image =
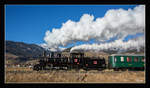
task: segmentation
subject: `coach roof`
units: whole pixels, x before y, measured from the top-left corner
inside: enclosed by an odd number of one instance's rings
[[[109,55],[112,56],[145,56],[142,54],[111,54],[113,55]]]

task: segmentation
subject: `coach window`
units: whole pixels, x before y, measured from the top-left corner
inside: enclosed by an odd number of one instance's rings
[[[134,62],[138,62],[138,58],[136,56],[134,59]]]
[[[117,62],[117,58],[115,56],[114,62]]]
[[[131,58],[129,57],[127,57],[127,62],[131,62]]]
[[[142,59],[142,62],[145,62],[144,56]]]
[[[124,62],[124,57],[121,57],[121,62]]]

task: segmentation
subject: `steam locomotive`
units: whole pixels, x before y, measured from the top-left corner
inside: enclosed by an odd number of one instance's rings
[[[61,69],[66,70],[73,69],[77,70],[81,69],[88,70],[93,69],[102,70],[106,68],[106,66],[105,59],[103,58],[92,58],[92,59],[89,57],[84,57],[84,53],[80,52],[74,52],[70,53],[70,56],[68,57],[64,56],[63,57],[61,53],[57,53],[51,52],[47,58],[46,52],[44,52],[42,57],[40,57],[39,64],[34,65],[33,70],[38,70],[36,71],[47,69]]]
[[[128,55],[114,54],[109,56],[108,59],[108,64],[106,64],[105,58],[101,58],[97,57],[93,58],[88,57],[84,57],[84,53],[82,52],[71,52],[69,57],[65,56],[64,56],[60,53],[56,53],[52,52],[47,56],[46,52],[43,52],[43,56],[41,57],[40,58],[39,63],[33,66],[33,70],[38,70],[36,71],[50,69],[52,70],[55,69],[69,70],[73,69],[77,70],[81,69],[88,70],[92,69],[101,71],[102,70],[107,69],[105,68],[111,69],[115,69],[113,70],[118,71],[120,68],[121,70],[128,69],[139,69],[144,70],[145,68],[145,57],[142,55]]]

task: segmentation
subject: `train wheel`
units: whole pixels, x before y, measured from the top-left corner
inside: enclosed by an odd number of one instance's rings
[[[34,70],[39,71],[40,69],[38,65],[36,65],[35,67],[34,65]]]
[[[118,68],[114,68],[114,71],[119,71],[119,69]]]
[[[37,68],[34,70],[39,71],[39,69]]]

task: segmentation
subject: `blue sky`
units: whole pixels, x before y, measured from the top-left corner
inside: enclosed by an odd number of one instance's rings
[[[6,5],[5,8],[5,40],[9,40],[22,42],[29,43],[39,44],[44,43],[43,37],[44,38],[46,30],[50,30],[50,31],[54,28],[60,28],[62,24],[63,23],[64,23],[68,20],[79,21],[80,17],[84,14],[86,13],[89,14],[94,15],[95,19],[98,17],[103,17],[107,10],[112,9],[116,9],[121,8],[125,9],[132,8],[133,8],[137,5]],[[131,35],[130,35],[124,40],[128,40],[128,38],[133,38],[136,37]],[[139,36],[144,35],[142,34],[137,34],[136,36]],[[81,41],[76,44],[82,44],[83,42]],[[92,43],[95,41],[91,40],[90,43]],[[69,46],[71,46],[70,44]]]

